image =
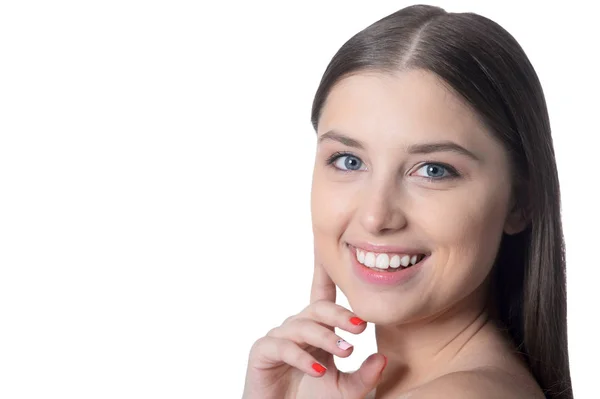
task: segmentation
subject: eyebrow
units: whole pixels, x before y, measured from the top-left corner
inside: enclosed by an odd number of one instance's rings
[[[440,141],[438,142],[433,142],[416,144],[412,144],[407,147],[407,153],[412,154],[427,154],[439,152],[454,152],[468,157],[476,161],[482,161],[477,155],[456,143],[451,141]],[[330,130],[319,137],[318,144],[327,139],[339,142],[347,146],[364,150],[366,146],[361,142],[338,132],[334,130]]]

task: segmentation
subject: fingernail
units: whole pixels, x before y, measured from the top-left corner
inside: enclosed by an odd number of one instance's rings
[[[313,363],[312,366],[313,369],[319,373],[322,373],[326,371],[326,368],[320,364],[318,363]]]
[[[336,343],[336,344],[340,349],[345,350],[349,349],[349,348],[353,347],[353,345],[342,339],[339,339]]]
[[[360,325],[366,322],[357,317],[352,317],[350,320],[351,323],[355,325]]]
[[[383,358],[384,356],[385,361],[384,365],[382,369],[383,370],[384,370],[388,363],[388,358],[384,355],[382,353]]]

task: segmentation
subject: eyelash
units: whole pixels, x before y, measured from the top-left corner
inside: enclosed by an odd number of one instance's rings
[[[438,182],[443,180],[454,179],[460,177],[460,174],[454,168],[449,165],[438,162],[428,161],[421,164],[421,165],[417,170],[421,168],[426,165],[431,165],[440,166],[446,170],[449,174],[449,176],[443,177],[426,177],[420,176],[432,182]],[[351,156],[357,159],[362,163],[364,163],[360,158],[353,154],[349,152],[334,152],[331,156],[327,158],[326,163],[329,166],[340,172],[345,173],[353,172],[353,170],[345,170],[337,168],[333,164],[340,158],[344,156]]]

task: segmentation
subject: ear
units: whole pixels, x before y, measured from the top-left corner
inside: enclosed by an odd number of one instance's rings
[[[530,219],[530,213],[526,207],[520,205],[518,201],[514,201],[510,212],[507,216],[504,227],[504,233],[511,235],[517,234],[525,230],[529,223]]]

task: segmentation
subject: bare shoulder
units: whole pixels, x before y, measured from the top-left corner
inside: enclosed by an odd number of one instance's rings
[[[443,397],[447,398],[476,399],[544,399],[543,393],[535,383],[497,368],[482,368],[468,371],[460,371],[447,374],[419,387],[413,391],[402,396],[398,399],[426,399]]]

